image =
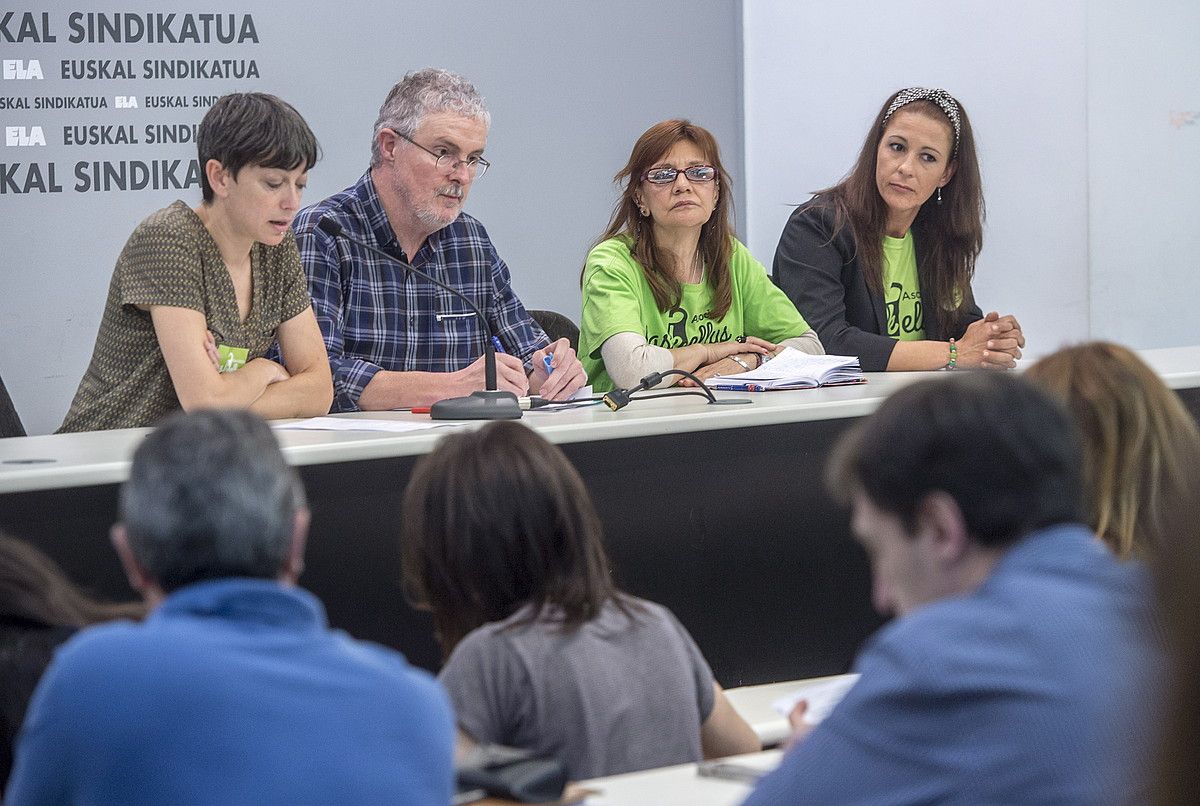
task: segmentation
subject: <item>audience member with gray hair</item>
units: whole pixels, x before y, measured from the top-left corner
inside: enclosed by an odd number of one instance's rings
[[[152,434],[140,448],[120,496],[120,522],[113,529],[113,540],[127,568],[143,571],[147,582],[169,592],[195,582],[232,576],[274,579],[284,570],[293,583],[302,569],[303,538],[307,522],[304,491],[294,471],[286,464],[269,429],[259,419],[223,413],[175,423]]]
[[[464,77],[431,67],[408,74],[388,93],[373,130],[371,166],[353,186],[297,214],[294,227],[334,377],[334,411],[385,409],[424,405],[484,388],[484,350],[490,336],[462,301],[349,239],[364,242],[445,282],[475,302],[500,340],[504,353],[497,356],[497,387],[521,395],[532,393],[551,399],[565,399],[587,382],[586,374],[567,338],[552,342],[530,317],[512,288],[509,269],[498,254],[482,224],[461,210],[474,181],[484,175],[490,164],[483,156],[491,120],[481,95]],[[348,238],[336,238],[318,227],[325,218],[339,225]]]
[[[239,410],[214,410],[172,416],[139,447],[121,497],[121,518],[111,535],[130,582],[154,610],[143,624],[115,623],[82,631],[59,652],[36,691],[18,743],[13,774],[5,803],[116,803],[173,804],[236,802],[446,804],[452,793],[453,726],[447,696],[427,673],[410,668],[399,654],[328,629],[320,601],[295,585],[302,570],[309,517],[299,479],[283,458],[269,427],[255,415]]]

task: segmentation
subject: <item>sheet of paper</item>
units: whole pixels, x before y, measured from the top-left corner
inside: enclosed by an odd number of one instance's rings
[[[807,700],[808,706],[803,719],[808,725],[816,725],[824,719],[859,679],[859,674],[847,674],[832,680],[811,684],[776,700],[772,705],[775,710],[786,718],[800,700]]]
[[[436,428],[455,427],[463,424],[457,422],[417,421],[382,419],[348,418],[326,416],[275,425],[277,430],[362,431],[401,433]]]

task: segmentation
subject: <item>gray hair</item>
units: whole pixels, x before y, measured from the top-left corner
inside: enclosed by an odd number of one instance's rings
[[[406,137],[412,138],[426,115],[444,112],[450,112],[482,122],[485,127],[490,127],[491,119],[483,98],[472,84],[462,76],[440,68],[427,68],[407,73],[402,80],[393,86],[381,108],[373,130],[371,167],[377,167],[382,159],[377,135],[383,128],[389,128]]]
[[[165,592],[194,582],[236,576],[278,578],[288,557],[296,512],[305,507],[304,490],[294,470],[288,466],[269,427],[258,416],[242,410],[208,410],[173,415],[145,439],[134,455],[131,472],[120,493],[120,512],[134,556]]]

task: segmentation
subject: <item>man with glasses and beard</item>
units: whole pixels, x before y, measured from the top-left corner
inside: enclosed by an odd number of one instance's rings
[[[456,73],[430,68],[410,73],[394,86],[382,106],[374,128],[371,167],[353,186],[299,213],[293,224],[334,375],[334,411],[375,410],[422,406],[484,388],[484,350],[489,336],[464,301],[350,240],[363,241],[461,291],[476,303],[498,336],[497,386],[518,395],[538,394],[548,399],[566,399],[588,380],[567,338],[552,343],[528,314],[512,288],[509,270],[478,221],[461,211],[471,186],[490,166],[483,154],[491,118],[476,88]],[[336,237],[318,227],[324,218],[336,223],[349,238]]]

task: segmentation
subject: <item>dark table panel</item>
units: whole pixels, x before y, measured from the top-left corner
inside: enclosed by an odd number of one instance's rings
[[[863,639],[881,623],[869,606],[869,574],[865,557],[849,535],[847,515],[832,504],[822,489],[821,472],[830,447],[851,420],[826,420],[779,425],[566,444],[562,446],[589,486],[604,524],[617,581],[626,590],[669,606],[693,634],[723,684],[733,686],[844,672]],[[434,669],[439,661],[428,617],[408,608],[401,593],[398,536],[401,494],[416,458],[403,457],[300,467],[314,516],[302,583],[325,601],[331,623],[357,636],[397,647],[417,664]],[[55,558],[79,584],[106,598],[132,597],[106,534],[116,515],[116,484],[0,495],[0,528],[33,541]],[[1192,414],[1200,418],[1200,388],[1178,391]]]
[[[848,535],[847,516],[832,505],[821,489],[820,472],[830,446],[849,420],[824,421],[563,445],[591,490],[604,525],[617,579],[622,588],[670,607],[693,634],[723,684],[730,686],[844,672],[862,640],[880,623],[869,607],[869,575],[864,555]],[[438,657],[427,615],[411,611],[401,594],[398,531],[401,495],[415,460],[414,456],[300,467],[314,516],[302,583],[325,602],[331,623],[361,637],[398,647],[416,664],[436,669]],[[116,513],[116,485],[0,495],[0,526],[35,542],[62,564],[74,579],[102,596],[120,598],[132,596],[106,537]]]

